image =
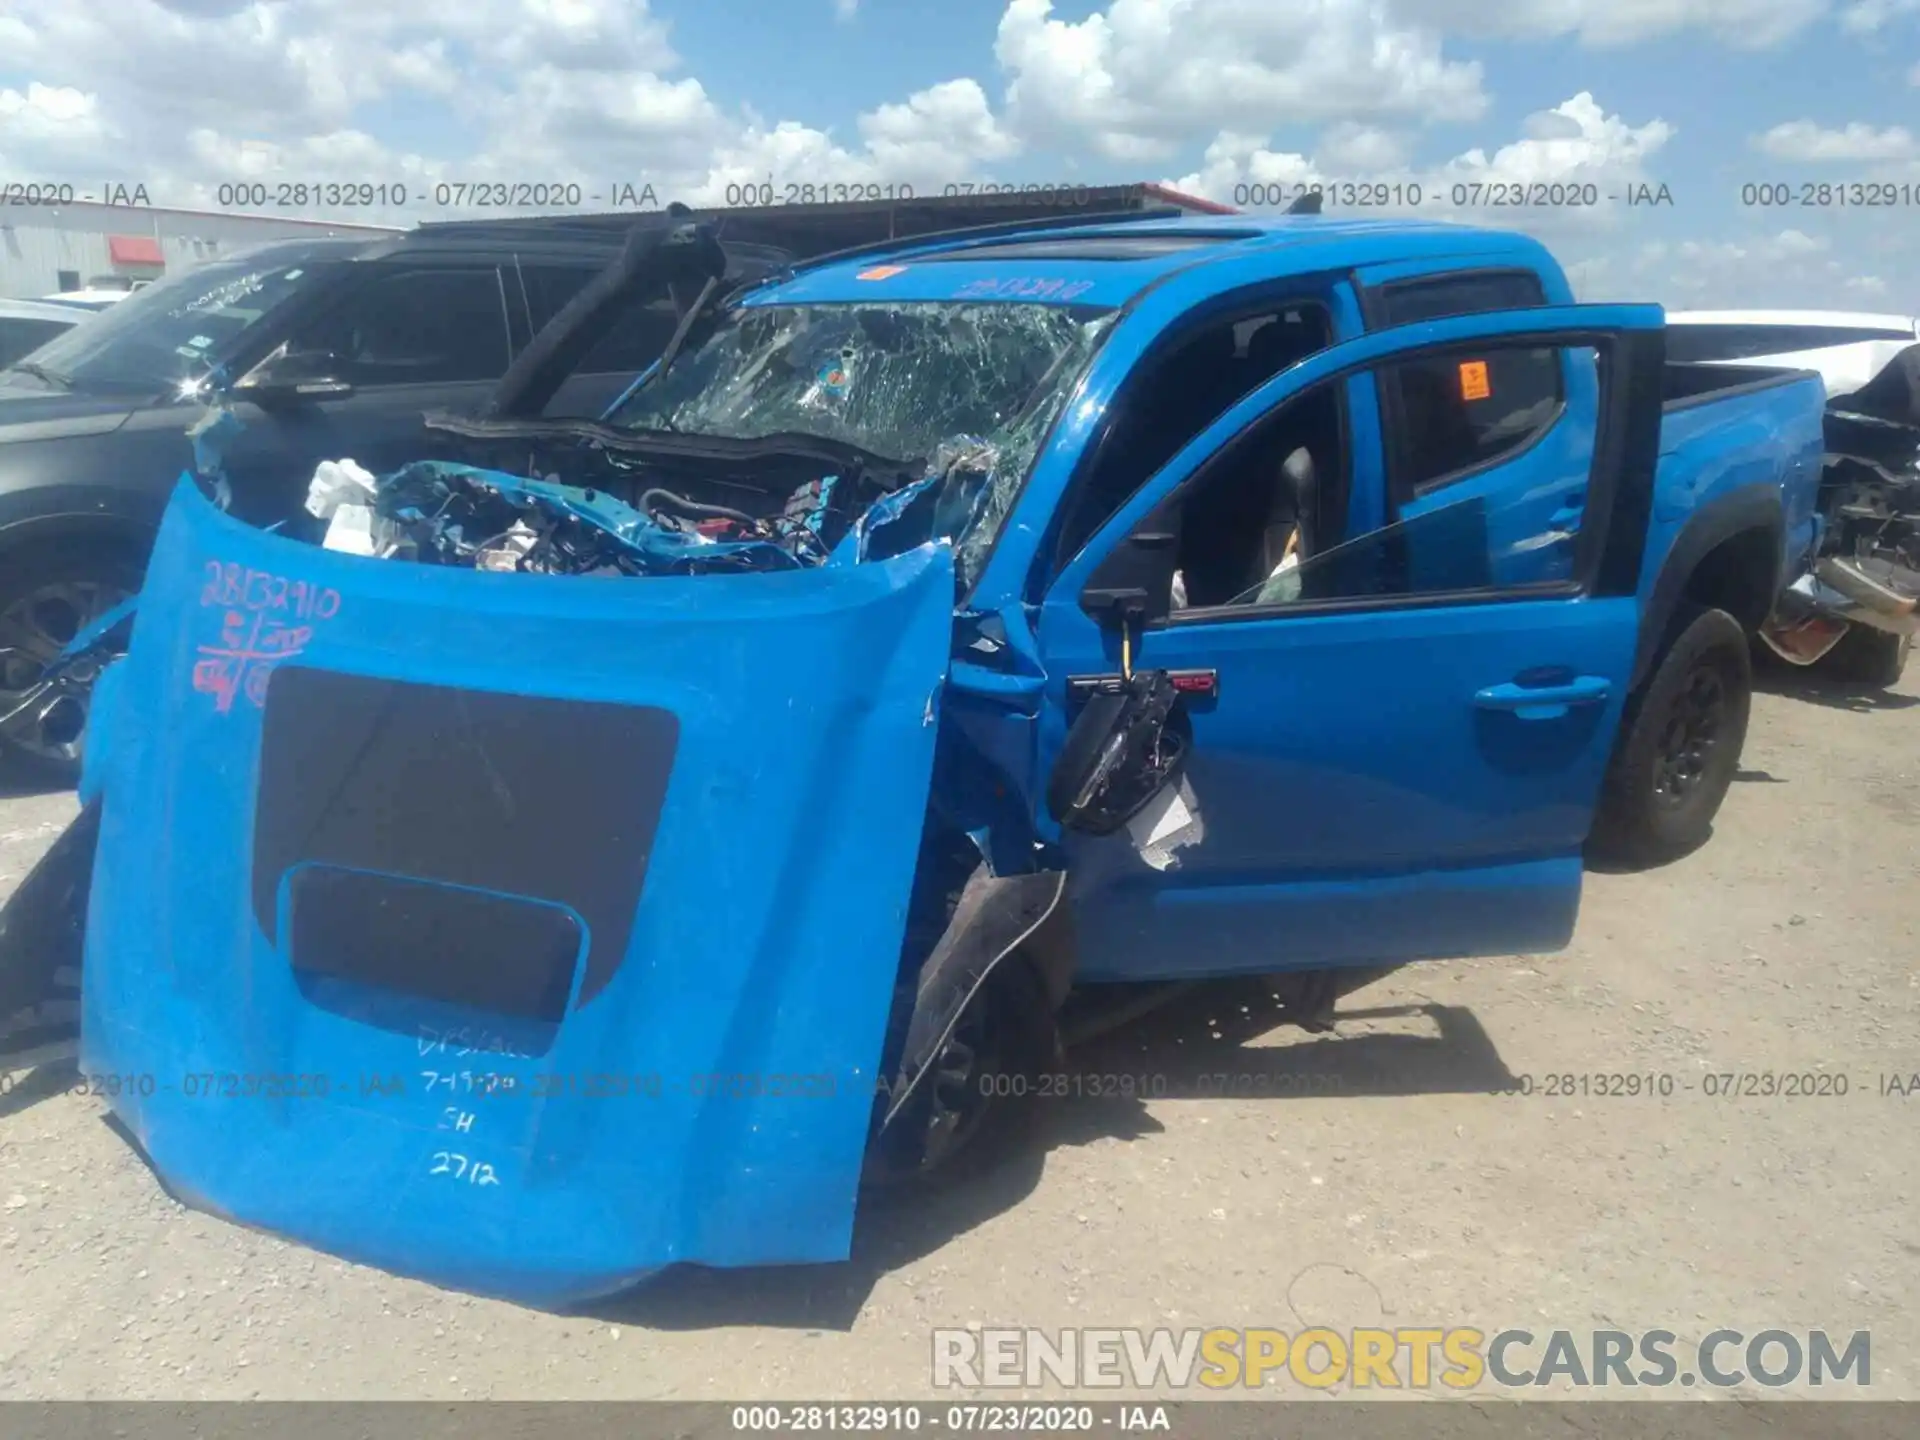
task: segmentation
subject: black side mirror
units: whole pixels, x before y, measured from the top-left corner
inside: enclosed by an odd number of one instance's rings
[[[1165,620],[1171,612],[1173,579],[1179,564],[1180,512],[1171,503],[1152,513],[1099,564],[1080,597],[1083,610],[1100,624],[1117,628],[1125,624],[1136,627]]]
[[[1063,828],[1095,836],[1114,833],[1132,819],[1181,771],[1189,747],[1184,732],[1169,724],[1180,694],[1166,671],[1142,671],[1115,687],[1092,695],[1073,724],[1048,783],[1049,810]]]
[[[328,352],[312,351],[291,352],[283,345],[234,383],[232,389],[233,396],[264,406],[295,404],[345,397],[353,392],[353,384],[340,376],[344,366],[338,357]]]

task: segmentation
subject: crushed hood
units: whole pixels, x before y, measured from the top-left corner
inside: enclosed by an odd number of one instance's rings
[[[101,795],[100,842],[87,929],[82,1051],[86,1071],[136,1077],[112,1102],[168,1187],[188,1202],[365,1263],[527,1303],[557,1306],[613,1292],[674,1261],[741,1265],[845,1259],[930,778],[955,591],[949,550],[932,545],[861,565],[739,576],[633,579],[482,573],[345,556],[248,528],[181,484],[152,559],[129,655],[110,669],[97,700],[88,787]]]

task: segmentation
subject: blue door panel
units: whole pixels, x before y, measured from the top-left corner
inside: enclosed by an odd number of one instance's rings
[[[1641,617],[1633,597],[1498,593],[1537,579],[1573,580],[1573,556],[1519,544],[1558,513],[1571,531],[1632,523],[1615,514],[1585,515],[1588,485],[1616,479],[1592,475],[1600,394],[1592,364],[1568,372],[1566,411],[1528,451],[1441,491],[1401,521],[1414,592],[1340,611],[1278,607],[1180,617],[1137,635],[1133,661],[1139,668],[1214,671],[1215,695],[1184,700],[1193,740],[1172,814],[1110,837],[1066,836],[1081,981],[1162,979],[1547,950],[1566,944],[1578,909],[1582,852],[1629,683]],[[1344,375],[1351,403],[1357,370],[1436,345],[1577,333],[1598,337],[1659,327],[1656,307],[1548,307],[1445,319],[1370,334],[1312,357],[1248,397],[1170,462],[1063,571],[1042,608],[1037,632],[1048,678],[1039,736],[1043,770],[1052,763],[1070,721],[1068,679],[1119,670],[1116,633],[1081,610],[1080,594],[1106,554],[1231,438],[1316,382]],[[1355,521],[1385,497],[1376,451],[1354,461]],[[1631,387],[1633,426],[1657,423],[1657,403]],[[1489,587],[1483,599],[1441,598],[1439,591]],[[1619,480],[1643,488],[1650,475]]]
[[[1548,952],[1566,945],[1576,919],[1582,861],[1575,856],[1429,873],[1279,881],[1234,888],[1144,887],[1133,893],[1089,891],[1070,883],[1068,894],[1075,910],[1080,962],[1075,981],[1085,984],[1209,978],[1428,959]]]
[[[1577,905],[1579,863],[1637,638],[1637,608],[1629,598],[1582,601],[1547,600],[1173,626],[1144,636],[1136,662],[1144,667],[1217,670],[1218,699],[1190,707],[1194,739],[1185,780],[1205,837],[1178,854],[1178,870],[1157,871],[1126,836],[1069,841],[1086,979],[1178,974],[1200,954],[1214,973],[1546,948],[1564,943]],[[1076,674],[1100,669],[1100,635],[1083,614],[1049,612],[1046,648]],[[1506,709],[1490,690],[1544,674],[1594,680],[1578,703]]]

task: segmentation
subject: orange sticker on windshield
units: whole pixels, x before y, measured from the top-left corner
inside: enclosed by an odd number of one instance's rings
[[[863,281],[874,281],[886,279],[903,272],[907,267],[900,265],[884,265],[869,268],[857,273],[855,279]]]
[[[1473,401],[1485,399],[1491,396],[1487,362],[1470,361],[1459,364],[1460,385],[1463,399]]]

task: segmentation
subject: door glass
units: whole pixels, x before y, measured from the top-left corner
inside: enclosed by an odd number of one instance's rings
[[[1546,441],[1525,449],[1528,437],[1538,438],[1543,394],[1536,385],[1530,404],[1493,407],[1505,419],[1483,423],[1480,469],[1404,520],[1349,538],[1329,517],[1344,514],[1353,489],[1383,483],[1376,456],[1354,457],[1341,416],[1347,376],[1305,390],[1220,451],[1179,490],[1180,548],[1173,600],[1175,611],[1482,591],[1518,593],[1573,579],[1573,543],[1585,518],[1584,496],[1594,448],[1593,422],[1563,425]],[[1488,346],[1466,360],[1457,355],[1416,362],[1459,386],[1464,369],[1469,392],[1491,391],[1472,405],[1501,398],[1498,377],[1510,369],[1524,377],[1538,372],[1540,356],[1554,374],[1568,355],[1590,367],[1599,363],[1592,347],[1549,348]],[[1414,361],[1376,368],[1406,371]]]
[[[1190,331],[1150,357],[1127,381],[1110,424],[1086,472],[1077,478],[1064,515],[1056,550],[1057,562],[1065,564],[1158,468],[1235,404],[1279,372],[1323,349],[1332,339],[1332,317],[1322,305],[1305,302],[1250,314],[1244,312],[1193,326]]]
[[[326,356],[334,377],[361,386],[485,381],[500,378],[510,361],[510,345],[498,271],[488,268],[407,271],[378,275],[349,294],[342,304],[297,327],[288,344],[289,352]]]
[[[1403,494],[1422,495],[1455,477],[1489,463],[1529,443],[1554,422],[1563,398],[1561,351],[1554,348],[1502,348],[1472,359],[1453,356],[1417,359],[1384,368],[1380,373],[1399,401],[1394,433],[1397,477]]]

